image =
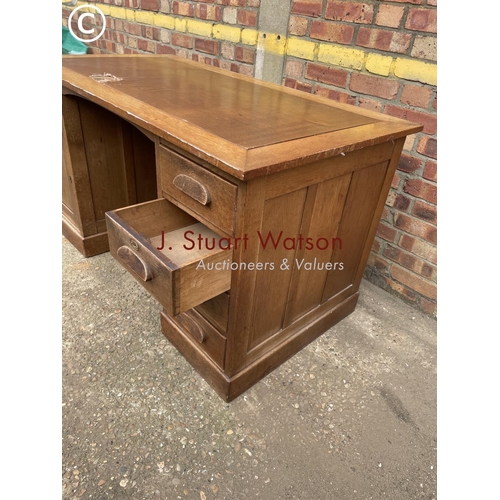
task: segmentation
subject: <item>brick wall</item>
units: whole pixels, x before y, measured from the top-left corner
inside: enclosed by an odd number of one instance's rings
[[[288,31],[285,35],[263,31],[259,26],[269,25],[269,20],[263,23],[261,4],[270,0],[216,0],[194,1],[160,0],[104,0],[100,2],[78,2],[78,6],[95,3],[105,14],[107,27],[102,38],[90,44],[92,53],[146,53],[171,54],[252,76],[263,74],[259,65],[266,64],[266,57],[256,57],[267,53],[277,55],[282,63],[281,81],[283,85],[423,124],[425,130],[408,138],[391,188],[365,273],[369,280],[388,290],[429,314],[436,314],[436,227],[437,219],[436,50],[437,0],[392,0],[382,1],[296,0],[282,2],[282,11],[275,14],[289,16]],[[71,8],[63,8],[63,23],[67,24]]]

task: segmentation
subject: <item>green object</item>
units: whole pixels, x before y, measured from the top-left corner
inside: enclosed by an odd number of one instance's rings
[[[86,54],[88,48],[86,44],[76,39],[72,34],[69,29],[62,25],[62,54]]]

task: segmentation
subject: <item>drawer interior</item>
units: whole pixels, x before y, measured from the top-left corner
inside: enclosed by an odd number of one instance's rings
[[[196,306],[230,289],[232,250],[227,250],[219,235],[165,199],[160,199],[106,213],[111,253],[165,308],[169,314],[173,316]]]

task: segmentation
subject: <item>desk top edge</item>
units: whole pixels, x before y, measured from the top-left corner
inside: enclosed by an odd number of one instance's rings
[[[336,155],[372,144],[400,138],[421,131],[422,125],[351,105],[337,102],[329,99],[207,65],[169,55],[141,55],[135,54],[121,55],[111,54],[101,55],[93,55],[63,56],[62,87],[113,112],[163,139],[180,147],[236,177],[243,180],[257,177],[319,159]],[[266,89],[278,91],[284,95],[298,98],[362,117],[358,125],[335,131],[326,130],[311,137],[304,136],[287,140],[277,144],[266,144],[255,147],[246,147],[218,136],[148,104],[107,85],[98,82],[67,67],[64,61],[88,59],[158,59],[171,60],[175,64],[210,72]],[[355,142],[343,139],[350,128],[357,132]],[[305,157],[301,151],[304,144],[312,143]],[[315,150],[315,144],[321,146]]]

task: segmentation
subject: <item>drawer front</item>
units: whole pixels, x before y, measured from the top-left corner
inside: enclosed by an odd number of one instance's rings
[[[188,159],[160,145],[158,161],[160,167],[161,185],[164,196],[185,208],[203,222],[205,221],[221,229],[228,234],[234,235],[237,192],[237,186]]]
[[[217,248],[210,250],[203,249],[187,250],[183,247],[187,242],[184,238],[186,231],[192,231],[189,238],[196,238],[193,234],[217,240],[219,236],[167,200],[160,199],[106,213],[110,252],[152,296],[156,298],[169,314],[173,316],[192,308],[230,289],[231,272],[229,266],[232,254],[230,250],[221,250]]]
[[[200,315],[193,311],[180,314],[173,320],[180,328],[187,337],[194,341],[195,345],[211,358],[222,370],[224,367],[224,360],[226,343],[226,339],[209,323]]]

